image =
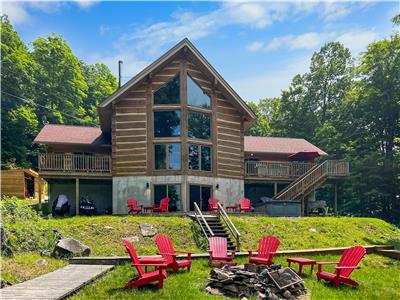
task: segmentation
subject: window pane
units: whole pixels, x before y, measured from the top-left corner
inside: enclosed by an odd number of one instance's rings
[[[188,135],[190,138],[209,139],[211,138],[211,119],[209,114],[202,113],[189,111],[188,114]]]
[[[181,169],[181,145],[179,144],[172,144],[168,145],[168,169],[174,170],[178,170]]]
[[[197,145],[189,144],[188,150],[189,160],[189,169],[196,170],[200,169],[199,168],[199,146]]]
[[[162,87],[156,91],[154,93],[154,104],[179,104],[180,102],[180,92],[179,75],[176,75],[173,79],[168,82]]]
[[[180,136],[180,111],[155,111],[154,114],[154,137],[176,137]]]
[[[157,170],[166,169],[166,159],[167,155],[166,150],[166,145],[162,144],[157,144],[159,145],[155,145],[155,169]]]
[[[166,197],[167,197],[167,185],[154,185],[154,204],[158,205],[160,204],[160,200]]]
[[[211,147],[207,146],[202,146],[201,155],[201,169],[207,171],[211,171]]]
[[[197,84],[190,76],[187,76],[188,80],[187,81],[187,90],[188,104],[194,106],[205,108],[211,108],[210,101],[211,103],[210,98]]]
[[[168,196],[170,199],[169,207],[169,211],[180,211],[181,209],[181,192],[180,185],[178,184],[174,185],[168,185]]]

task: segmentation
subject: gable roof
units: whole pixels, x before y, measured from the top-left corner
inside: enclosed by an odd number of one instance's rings
[[[60,143],[65,144],[95,145],[108,145],[110,144],[105,137],[102,132],[100,128],[96,127],[80,126],[66,125],[46,124],[41,130],[34,140],[34,143],[52,144],[56,144]]]
[[[311,143],[304,139],[297,138],[271,137],[244,136],[244,148],[245,152],[262,153],[269,153],[291,155],[301,152],[317,152],[321,156],[327,156],[328,154]]]
[[[246,103],[233,89],[215,69],[189,40],[185,38],[147,67],[144,69],[118,89],[99,105],[100,118],[107,122],[110,121],[110,116],[106,116],[106,112],[109,108],[110,104],[120,96],[129,90],[133,86],[143,80],[146,76],[154,71],[171,58],[182,50],[190,52],[214,78],[226,93],[230,95],[234,100],[239,108],[245,113],[249,125],[256,119],[256,115]],[[103,120],[101,120],[101,127],[103,130]]]

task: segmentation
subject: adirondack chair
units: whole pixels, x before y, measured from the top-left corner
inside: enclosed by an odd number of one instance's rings
[[[260,239],[258,249],[258,255],[256,256],[252,256],[252,252],[256,251],[254,250],[250,250],[248,251],[249,257],[249,263],[258,264],[270,265],[273,264],[272,259],[276,252],[280,243],[279,239],[273,236],[267,236]]]
[[[168,212],[169,210],[169,205],[170,199],[167,197],[164,198],[160,200],[160,205],[158,206],[154,206],[153,208],[153,212]]]
[[[167,264],[167,268],[171,268],[175,274],[180,268],[187,268],[188,272],[190,272],[191,264],[191,252],[183,251],[174,249],[173,242],[171,238],[167,236],[159,233],[156,237],[156,243],[159,250],[159,254],[163,257]],[[176,260],[176,253],[187,253],[187,258],[183,260]]]
[[[219,200],[215,198],[209,198],[208,201],[208,211],[217,211],[219,210],[218,205]]]
[[[135,250],[134,246],[128,240],[123,240],[123,243],[132,261],[132,266],[136,268],[138,275],[133,278],[126,284],[125,289],[143,286],[148,284],[154,282],[158,281],[158,288],[163,288],[163,280],[166,278],[167,274],[166,270],[167,264],[158,262],[158,263],[145,262],[141,262],[138,257]],[[147,272],[143,271],[143,267],[148,267],[146,266],[155,267],[154,271]]]
[[[254,210],[255,209],[251,206],[251,202],[250,199],[246,198],[243,198],[239,200],[240,213],[241,212],[250,212]]]
[[[142,205],[138,205],[138,201],[132,198],[129,198],[127,201],[127,205],[129,210],[128,214],[131,213],[138,213],[142,212]]]
[[[209,246],[209,266],[213,267],[215,266],[220,267],[225,264],[234,265],[234,261],[235,253],[234,251],[228,251],[227,246],[227,239],[224,237],[210,237],[208,238]]]
[[[357,282],[349,278],[354,269],[358,269],[361,267],[357,266],[366,253],[366,249],[361,246],[353,246],[353,247],[346,249],[343,253],[341,258],[339,262],[317,262],[318,268],[317,277],[318,281],[321,279],[332,282],[335,286],[339,286],[341,282],[352,286],[358,286]],[[322,266],[327,264],[336,264],[335,271],[332,273],[322,271]]]

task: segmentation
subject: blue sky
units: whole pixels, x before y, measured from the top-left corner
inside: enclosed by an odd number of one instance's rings
[[[184,37],[188,37],[210,62],[245,100],[257,101],[261,98],[279,96],[281,90],[288,87],[293,76],[307,71],[312,53],[317,50],[325,43],[333,40],[343,42],[352,52],[355,57],[371,42],[389,36],[393,29],[390,18],[400,11],[400,2],[314,2],[306,1],[284,2],[204,2],[112,2],[90,1],[58,2],[2,2],[2,11],[8,14],[16,29],[26,43],[32,42],[35,38],[53,33],[61,34],[67,41],[77,56],[87,63],[103,62],[116,74],[118,59],[124,60],[123,73],[125,82]]]

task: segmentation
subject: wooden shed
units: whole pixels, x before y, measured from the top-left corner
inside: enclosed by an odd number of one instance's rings
[[[42,198],[43,200],[46,193],[45,186],[46,182],[41,178],[41,185],[39,188],[39,174],[31,169],[13,169],[9,170],[1,170],[1,196],[13,196],[17,197],[21,199],[28,198],[39,200],[39,190],[42,194]]]

